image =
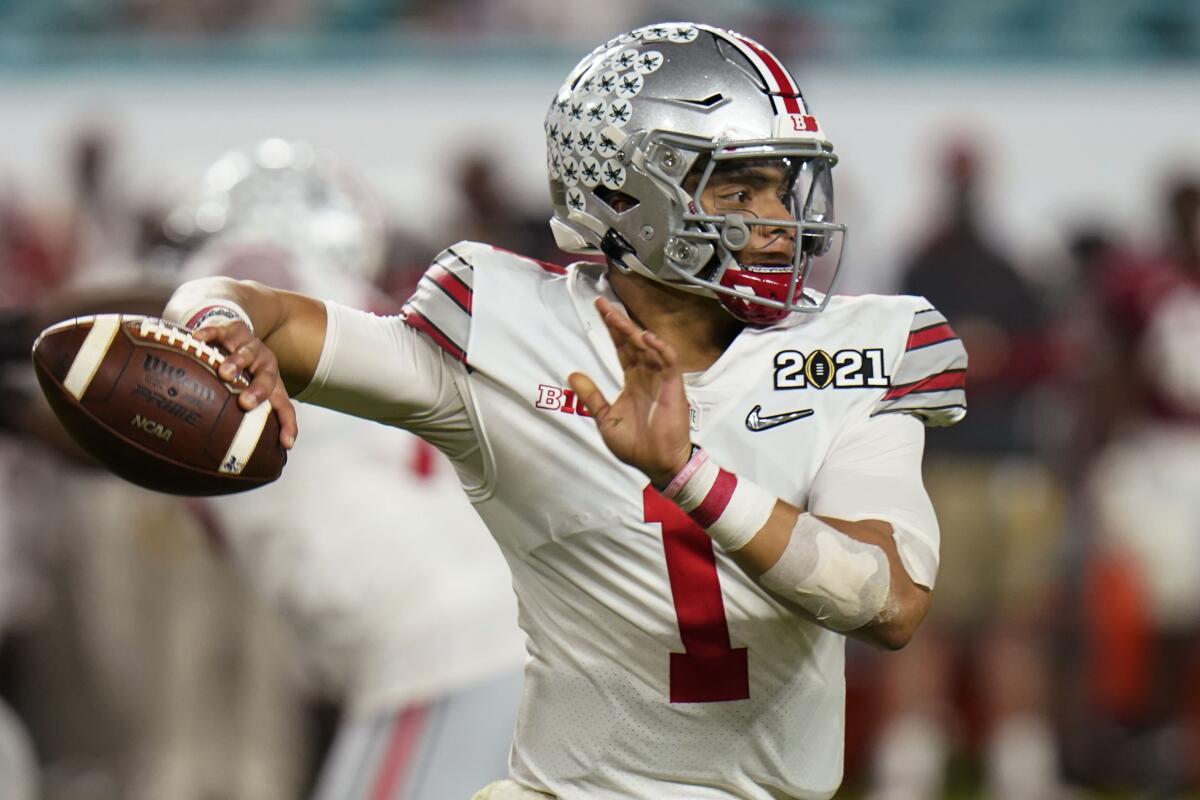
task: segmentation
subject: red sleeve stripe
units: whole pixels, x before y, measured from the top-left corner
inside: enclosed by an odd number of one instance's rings
[[[961,409],[966,410],[967,406],[961,403],[955,403],[946,405],[930,406],[918,404],[910,406],[890,407],[874,411],[871,416],[890,413],[912,413],[925,414],[953,409]]]
[[[403,321],[411,327],[427,335],[440,347],[456,359],[464,363],[467,361],[466,352],[449,338],[435,325],[418,311],[411,304],[406,304],[403,308],[400,315]]]
[[[908,335],[906,352],[957,338],[954,332],[948,323],[941,323],[913,331]]]
[[[913,383],[893,387],[884,396],[884,400],[890,400],[916,393],[920,393],[961,389],[965,389],[966,383],[966,369],[951,369]]]
[[[708,493],[700,504],[688,515],[698,524],[705,529],[716,523],[727,507],[737,485],[737,478],[734,474],[721,469]]]
[[[435,263],[427,270],[421,279],[428,279],[440,289],[468,314],[472,312],[473,293],[472,289],[456,275],[439,264]]]

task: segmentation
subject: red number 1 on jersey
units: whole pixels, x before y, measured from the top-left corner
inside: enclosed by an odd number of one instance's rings
[[[643,492],[645,521],[661,523],[665,558],[684,653],[670,652],[670,699],[671,703],[716,702],[749,699],[748,650],[731,646],[712,542],[708,535],[677,506],[648,485]]]

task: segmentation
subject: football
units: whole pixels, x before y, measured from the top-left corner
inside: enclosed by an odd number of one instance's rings
[[[112,472],[142,487],[178,495],[212,496],[249,490],[278,479],[286,462],[286,451],[279,443],[279,421],[267,402],[245,413],[236,398],[249,384],[243,375],[230,384],[216,374],[225,354],[193,338],[187,330],[151,317],[111,314],[76,318],[53,325],[41,333],[33,347],[33,361],[41,388],[62,425],[83,448]]]

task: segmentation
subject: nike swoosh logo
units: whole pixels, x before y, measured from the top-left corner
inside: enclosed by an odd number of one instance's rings
[[[800,419],[808,417],[815,413],[811,408],[774,415],[759,415],[762,409],[761,405],[756,405],[748,414],[746,418],[746,427],[752,431],[763,431]]]

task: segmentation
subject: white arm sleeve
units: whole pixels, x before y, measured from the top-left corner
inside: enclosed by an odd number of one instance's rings
[[[323,348],[313,380],[295,399],[412,431],[443,451],[462,470],[477,478],[483,476],[478,441],[467,407],[467,368],[395,316],[382,317],[326,301],[327,327]]]
[[[869,418],[843,432],[835,442],[813,483],[807,509],[811,514],[849,520],[876,519],[891,523],[900,558],[910,578],[919,585],[933,589],[939,561],[939,530],[934,510],[923,485],[921,467],[924,444],[924,428],[920,420],[906,414],[888,414]]]

